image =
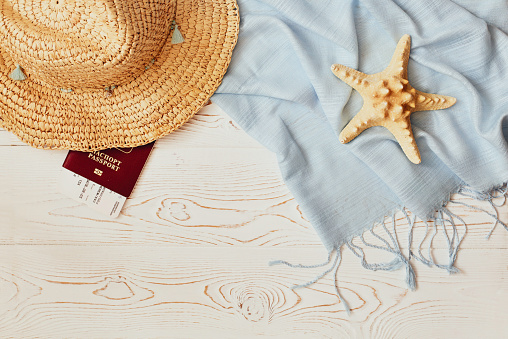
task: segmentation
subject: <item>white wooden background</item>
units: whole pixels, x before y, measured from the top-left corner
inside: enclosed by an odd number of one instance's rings
[[[0,338],[244,338],[253,337],[304,338],[508,338],[508,259],[507,232],[498,225],[490,240],[485,240],[492,221],[484,214],[465,208],[453,209],[467,220],[469,229],[456,262],[462,273],[455,275],[417,263],[418,290],[409,292],[404,284],[405,271],[375,272],[364,270],[355,256],[345,249],[338,276],[341,291],[354,312],[348,317],[334,292],[332,273],[311,287],[292,291],[291,285],[313,279],[322,269],[307,270],[266,265],[273,258],[308,264],[321,263],[327,255],[325,250],[280,177],[274,156],[239,129],[228,116],[208,106],[180,130],[158,141],[132,195],[118,219],[111,220],[61,194],[56,183],[66,151],[42,151],[25,146],[3,129],[0,133]],[[447,255],[445,242],[438,235],[433,253],[439,258]],[[420,222],[415,231],[415,238],[421,237],[424,227]],[[508,220],[508,207],[502,207],[499,212],[504,220]],[[377,254],[376,259],[390,260],[386,254]],[[407,225],[399,228],[401,236],[407,234]]]

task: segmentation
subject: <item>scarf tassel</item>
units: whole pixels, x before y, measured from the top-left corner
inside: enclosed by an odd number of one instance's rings
[[[340,292],[339,289],[337,278],[338,271],[342,257],[340,250],[341,249],[337,249],[329,252],[327,261],[323,263],[319,264],[311,265],[293,264],[286,261],[280,260],[276,260],[268,262],[270,266],[282,264],[292,268],[300,268],[309,269],[322,267],[326,266],[332,262],[332,257],[335,252],[335,258],[330,268],[320,274],[310,281],[297,285],[293,285],[290,289],[295,289],[307,287],[317,282],[327,274],[334,271],[334,286],[336,294],[345,311],[348,316],[351,315],[351,309],[349,305]]]

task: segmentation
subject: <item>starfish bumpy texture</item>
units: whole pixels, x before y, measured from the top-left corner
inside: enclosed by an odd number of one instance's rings
[[[445,109],[455,104],[456,99],[448,96],[425,93],[414,89],[407,80],[407,68],[410,50],[410,35],[404,35],[398,43],[391,61],[387,68],[381,72],[373,74],[366,74],[340,64],[332,64],[332,71],[337,77],[356,90],[362,95],[364,103],[362,108],[345,127],[338,137],[342,143],[348,143],[366,129],[375,126],[382,126],[388,129],[393,135],[410,161],[416,164],[421,162],[420,154],[412,131],[410,119],[411,112],[419,111]]]

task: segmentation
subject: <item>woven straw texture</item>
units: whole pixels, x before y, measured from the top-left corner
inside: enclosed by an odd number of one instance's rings
[[[239,18],[236,0],[180,0],[176,1],[136,0],[12,0],[0,2],[0,113],[0,126],[14,133],[23,141],[37,148],[82,150],[89,151],[115,147],[133,147],[151,142],[179,128],[203,106],[218,87],[227,68],[238,36]],[[174,31],[173,18],[186,41],[173,45],[170,38]],[[18,64],[28,79],[13,81],[9,76]]]

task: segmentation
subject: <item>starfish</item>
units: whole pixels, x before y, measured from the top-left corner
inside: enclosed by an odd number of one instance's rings
[[[353,118],[340,133],[339,138],[342,143],[348,143],[366,129],[375,126],[382,126],[388,129],[393,135],[410,161],[416,164],[421,163],[421,157],[412,131],[410,119],[411,112],[419,111],[445,109],[455,104],[456,98],[435,94],[425,93],[415,89],[408,82],[407,72],[410,50],[410,35],[404,35],[399,41],[389,65],[383,71],[373,74],[366,74],[340,64],[334,64],[331,68],[333,73],[340,79],[360,93],[364,101],[363,107]]]

